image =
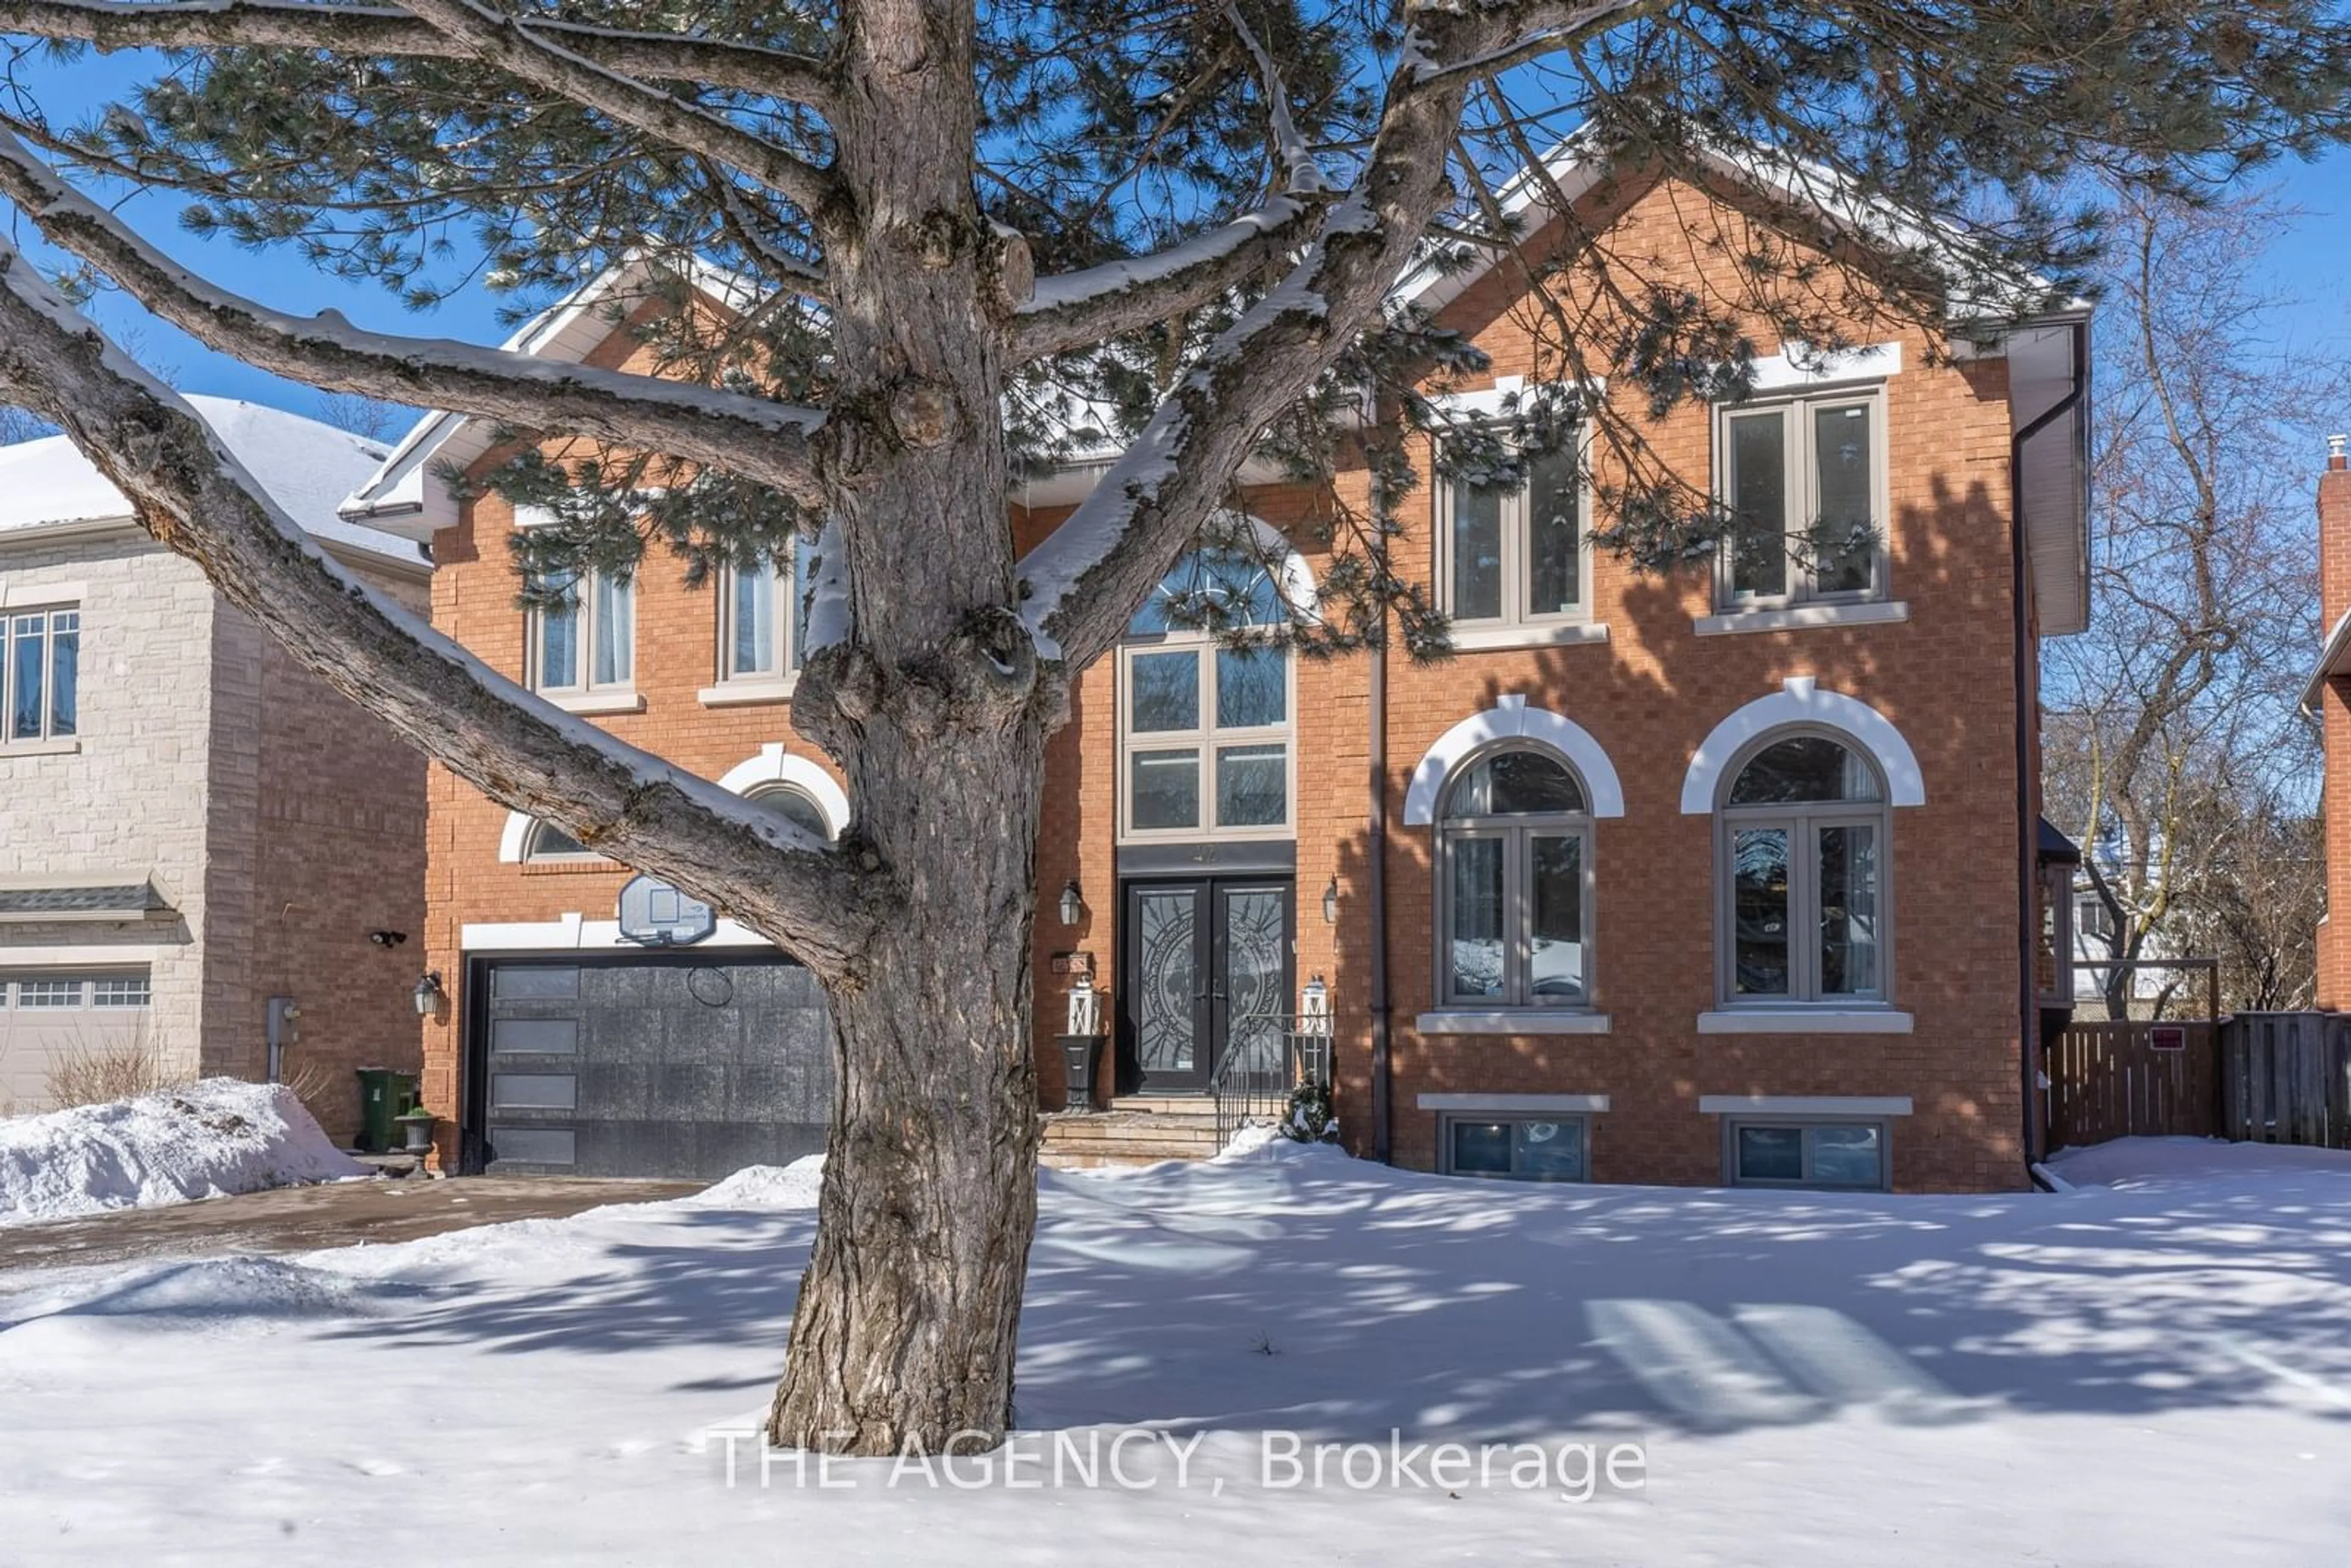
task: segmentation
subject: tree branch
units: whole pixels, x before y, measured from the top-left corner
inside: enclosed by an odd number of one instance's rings
[[[1421,5],[1408,11],[1413,58],[1393,78],[1367,162],[1352,193],[1324,214],[1316,236],[1288,277],[1215,341],[1162,403],[1143,433],[1069,518],[1019,564],[1029,592],[1023,612],[1044,655],[1081,669],[1115,643],[1132,613],[1217,506],[1263,427],[1279,413],[1290,392],[1322,373],[1364,326],[1409,263],[1426,225],[1451,194],[1447,164],[1468,84],[1461,72],[1422,87],[1415,71],[1475,58],[1538,26],[1570,34],[1613,23],[1642,0],[1592,0],[1581,5],[1537,0],[1454,10]]]
[[[257,622],[302,666],[502,805],[542,818],[624,863],[665,877],[777,941],[832,985],[854,979],[868,932],[892,914],[886,880],[778,816],[557,710],[375,593],[328,559],[257,486],[181,400],[119,353],[12,250],[0,246],[0,396],[56,423],[131,504],[142,526],[160,541],[196,562],[225,598]]]
[[[409,0],[408,9],[440,32],[467,47],[475,57],[531,85],[557,94],[684,151],[701,154],[730,166],[781,194],[812,216],[825,205],[836,188],[830,173],[716,114],[642,82],[618,75],[525,26],[521,20],[468,0]]]
[[[1144,328],[1206,305],[1286,260],[1312,236],[1322,202],[1287,194],[1273,197],[1259,209],[1190,242],[1151,256],[1123,259],[1040,280],[1016,319],[1012,346],[1013,358],[1023,361],[1096,345],[1106,339]]]
[[[128,4],[116,0],[0,0],[0,33],[91,43],[99,48],[282,47],[384,57],[472,58],[475,51],[403,10],[390,7],[326,5],[294,0],[166,0],[162,3]],[[793,102],[824,112],[831,103],[832,89],[822,60],[788,51],[667,33],[618,31],[534,16],[519,23],[533,37],[557,43],[599,67],[632,77],[685,81]]]
[[[13,136],[0,131],[0,192],[24,210],[48,240],[103,271],[152,312],[204,343],[256,367],[319,387],[646,447],[757,480],[812,506],[823,499],[808,448],[823,415],[814,411],[663,378],[550,361],[453,341],[389,336],[362,331],[331,311],[313,318],[292,317],[216,287],[178,267],[111,214],[74,190]]]

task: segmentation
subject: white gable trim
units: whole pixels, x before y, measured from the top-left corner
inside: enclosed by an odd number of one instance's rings
[[[817,805],[826,821],[829,833],[837,839],[847,829],[851,817],[851,802],[841,786],[814,761],[788,754],[780,741],[764,744],[758,753],[733,768],[717,780],[722,787],[741,796],[763,785],[785,784],[799,790]]]
[[[1878,381],[1898,375],[1903,368],[1903,345],[1897,340],[1838,351],[1814,350],[1803,343],[1788,343],[1782,353],[1758,358],[1753,361],[1755,390],[1759,394]]]
[[[1571,763],[1582,777],[1594,818],[1619,818],[1625,814],[1622,787],[1609,757],[1594,738],[1573,721],[1547,710],[1529,707],[1524,695],[1500,696],[1496,706],[1456,724],[1431,747],[1415,768],[1404,807],[1406,825],[1429,825],[1445,783],[1456,768],[1495,742],[1509,739],[1531,739],[1552,748]]]
[[[1708,814],[1714,811],[1721,773],[1745,747],[1774,729],[1795,725],[1817,726],[1841,732],[1875,758],[1886,778],[1891,805],[1902,807],[1922,806],[1926,800],[1922,772],[1910,746],[1891,721],[1855,697],[1819,690],[1812,676],[1788,678],[1782,691],[1749,703],[1721,721],[1698,747],[1686,775],[1680,809],[1684,814]]]

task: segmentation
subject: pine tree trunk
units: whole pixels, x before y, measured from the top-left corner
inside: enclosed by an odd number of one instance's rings
[[[1022,721],[989,746],[970,734],[864,776],[860,821],[897,843],[927,846],[909,866],[911,905],[922,915],[877,938],[865,985],[831,997],[840,1087],[822,1186],[817,1240],[802,1285],[768,1434],[778,1446],[872,1454],[994,1447],[1008,1424],[1019,1312],[1035,1216],[1036,1102],[1030,1051],[1034,850],[1042,772],[1040,727]]]

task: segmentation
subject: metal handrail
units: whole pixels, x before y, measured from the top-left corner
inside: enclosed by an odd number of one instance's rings
[[[1279,1124],[1288,1115],[1293,1093],[1303,1086],[1328,1090],[1332,1084],[1332,1022],[1330,1013],[1253,1013],[1230,1020],[1237,1025],[1279,1023],[1283,1045],[1279,1062],[1266,1061],[1261,1051],[1229,1048],[1210,1078],[1209,1093],[1215,1106],[1217,1151],[1223,1152],[1242,1127],[1259,1123]],[[1232,1030],[1228,1040],[1254,1031]]]

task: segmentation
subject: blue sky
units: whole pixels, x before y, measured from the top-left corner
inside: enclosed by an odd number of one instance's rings
[[[475,287],[426,313],[413,312],[381,287],[319,276],[289,251],[249,252],[225,240],[200,240],[175,225],[171,204],[152,196],[135,196],[122,210],[152,241],[217,283],[282,308],[308,313],[332,307],[358,325],[381,330],[486,341],[502,340],[511,329],[497,317],[502,300]],[[2268,172],[2285,204],[2301,211],[2292,228],[2263,259],[2263,269],[2274,290],[2296,301],[2276,319],[2279,338],[2301,352],[2351,361],[2351,149],[2340,149],[2314,164],[2285,164]],[[307,413],[318,413],[319,394],[213,352],[115,298],[98,309],[110,329],[130,329],[139,356],[184,391],[242,397]],[[104,57],[92,54],[64,68],[37,68],[27,72],[53,121],[72,121],[120,96],[154,64],[132,53]],[[2351,374],[2335,406],[2309,411],[2314,432],[2351,428]],[[37,256],[47,254],[19,219],[13,238]]]

